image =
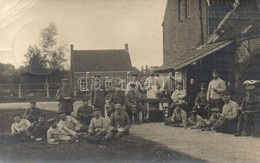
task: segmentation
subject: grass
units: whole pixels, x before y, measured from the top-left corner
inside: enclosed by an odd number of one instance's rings
[[[16,143],[0,141],[0,161],[9,162],[170,162],[174,161],[181,162],[200,162],[201,160],[196,159],[176,151],[173,151],[164,146],[160,145],[159,143],[153,142],[137,136],[130,135],[122,138],[116,139],[109,141],[98,143],[90,143],[84,140],[79,143],[51,145],[45,141],[39,142],[26,142]],[[12,115],[15,113],[19,113],[23,114],[24,110],[0,110],[0,125],[1,123],[0,131],[0,135],[3,139],[10,131],[10,127],[12,123]],[[48,118],[56,116],[56,113],[52,111],[44,111]]]

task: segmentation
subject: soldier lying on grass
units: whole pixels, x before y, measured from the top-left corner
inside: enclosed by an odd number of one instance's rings
[[[79,142],[79,139],[75,131],[73,131],[70,129],[61,124],[57,124],[57,122],[56,118],[51,118],[53,119],[48,120],[50,127],[47,132],[47,139],[48,143],[53,144],[58,144],[60,142],[68,142],[72,141]]]
[[[28,120],[24,119],[21,119],[21,115],[19,114],[15,114],[13,117],[14,122],[11,127],[11,135],[13,138],[20,139],[26,139],[27,137],[26,133],[28,128],[31,124]]]

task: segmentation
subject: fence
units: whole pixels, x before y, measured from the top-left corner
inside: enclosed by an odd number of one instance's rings
[[[55,100],[55,98],[56,92],[60,85],[60,83],[23,83],[19,84],[0,84],[0,98],[1,102],[12,102],[27,101],[27,100],[32,98],[39,99],[42,101],[46,101]]]

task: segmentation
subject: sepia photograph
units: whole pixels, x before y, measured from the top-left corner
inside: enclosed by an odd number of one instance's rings
[[[55,162],[97,162],[101,163],[174,162],[211,162],[216,163],[225,162],[260,163],[260,17],[260,0],[0,0],[0,163]]]

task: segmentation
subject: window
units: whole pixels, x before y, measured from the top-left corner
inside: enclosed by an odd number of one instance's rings
[[[178,0],[178,21],[181,22],[182,22],[183,18],[183,14],[182,9],[183,9],[182,4],[182,0]]]
[[[185,9],[186,11],[185,16],[186,18],[190,18],[190,7],[191,3],[190,5],[190,0],[186,0],[185,3]]]

